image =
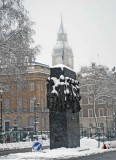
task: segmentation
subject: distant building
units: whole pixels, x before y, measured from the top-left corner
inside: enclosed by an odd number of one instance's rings
[[[19,130],[21,130],[34,131],[35,127],[35,120],[36,122],[36,131],[48,131],[49,129],[49,122],[48,117],[49,119],[49,113],[46,107],[47,107],[46,94],[46,79],[48,78],[49,74],[49,66],[39,63],[35,62],[32,66],[28,68],[25,85],[21,85],[20,83],[14,82],[12,84],[13,92],[7,91],[2,93],[2,128],[4,131],[8,131],[15,127]],[[35,101],[36,98],[36,103]]]
[[[73,58],[73,54],[72,50],[69,45],[68,42],[67,38],[67,34],[64,29],[62,18],[61,17],[61,22],[59,30],[57,34],[58,36],[56,44],[53,50],[52,59],[52,65],[63,64],[73,69],[74,65]]]
[[[111,73],[107,67],[99,65],[98,67],[95,63],[92,63],[92,66],[88,67],[82,67],[80,71],[77,76],[78,81],[79,79],[80,85],[80,93],[82,98],[80,103],[81,107],[80,116],[80,128],[83,134],[89,132],[87,133],[93,132],[93,133],[97,132],[98,127],[99,128],[103,135],[103,132],[112,132],[116,130],[115,125],[115,120],[114,116],[116,108],[116,101],[112,93],[113,91],[109,89],[113,89],[114,87],[112,82],[110,83]],[[115,91],[114,94],[115,96]],[[109,76],[109,80],[108,78]]]

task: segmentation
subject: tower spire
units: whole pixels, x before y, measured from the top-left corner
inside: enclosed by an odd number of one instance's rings
[[[61,23],[63,26],[63,17],[61,13]]]
[[[71,68],[73,68],[73,54],[72,50],[68,44],[67,35],[67,34],[64,29],[63,22],[63,18],[61,14],[61,21],[59,29],[57,34],[58,38],[57,36],[57,41],[55,46],[53,50],[52,59],[52,65],[61,64],[63,64]]]
[[[60,27],[58,33],[58,34],[62,34],[66,33],[64,29],[63,22],[63,18],[61,13],[61,22]]]
[[[67,34],[64,29],[63,23],[63,19],[61,14],[61,20],[60,27],[57,34],[58,36],[58,41],[65,42],[67,42]]]

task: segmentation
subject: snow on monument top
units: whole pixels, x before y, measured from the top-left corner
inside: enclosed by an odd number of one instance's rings
[[[66,68],[74,72],[74,70],[73,70],[69,67],[63,64],[60,64],[52,66],[49,68],[61,68],[62,72],[64,68]]]

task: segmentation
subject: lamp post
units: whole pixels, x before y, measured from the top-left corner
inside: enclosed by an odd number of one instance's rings
[[[14,131],[17,131],[17,125],[18,127],[17,120],[18,119],[15,119],[14,122]]]
[[[103,127],[103,145],[104,143],[104,125]]]
[[[1,97],[0,96],[1,104],[1,109],[0,107],[1,113],[1,123],[0,130],[2,133],[2,95],[3,91],[4,90],[0,89]]]
[[[92,135],[92,127],[90,127],[90,136],[89,136],[91,139]]]
[[[36,99],[34,95],[33,102],[34,100],[34,132],[36,136],[37,132],[37,123],[39,123],[37,120],[39,117],[38,118],[36,114],[37,108],[38,107],[40,103],[36,103]]]
[[[34,130],[36,136],[36,100],[35,95],[33,99],[34,101]]]
[[[98,139],[98,149],[100,146],[100,127],[97,127]]]

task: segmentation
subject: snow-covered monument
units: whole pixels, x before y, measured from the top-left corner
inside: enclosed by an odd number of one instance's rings
[[[61,22],[59,30],[57,36],[58,34],[56,45],[53,50],[52,59],[52,63],[53,67],[50,68],[50,76],[47,80],[47,106],[49,110],[49,118],[50,138],[50,149],[57,148],[61,147],[72,148],[80,146],[80,139],[79,118],[80,104],[79,102],[81,98],[80,99],[79,90],[79,83],[76,79],[76,73],[72,70],[73,68],[73,54],[72,50],[68,44],[67,38],[67,34],[64,29],[62,19],[61,17]]]
[[[80,107],[79,100],[80,102],[79,87],[79,83],[76,79],[76,75],[75,72],[63,65],[58,65],[56,66],[51,68],[50,71],[50,76],[47,80],[47,106],[49,109],[49,116],[50,136],[50,149],[57,148],[61,147],[72,148],[80,146],[80,139],[79,120],[79,115]]]

